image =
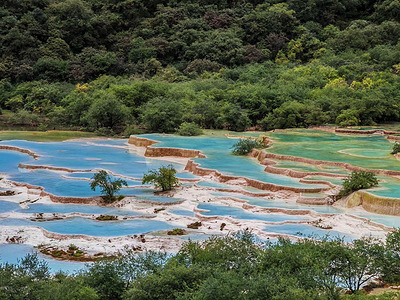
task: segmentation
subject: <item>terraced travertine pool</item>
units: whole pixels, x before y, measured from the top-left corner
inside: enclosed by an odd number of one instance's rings
[[[42,187],[45,192],[61,197],[89,197],[98,196],[99,192],[90,190],[89,181],[98,169],[107,169],[114,177],[125,179],[129,185],[120,192],[126,196],[135,196],[134,201],[125,207],[110,207],[76,204],[63,204],[44,201],[38,193],[27,194],[26,199],[0,196],[0,228],[25,227],[42,228],[50,232],[66,235],[85,235],[91,237],[122,237],[135,234],[160,234],[169,229],[182,227],[197,220],[199,214],[206,217],[227,218],[235,223],[242,221],[264,222],[265,226],[259,228],[260,232],[298,236],[333,234],[351,240],[358,236],[342,231],[321,229],[306,223],[315,219],[315,215],[295,213],[299,210],[311,210],[318,216],[343,214],[344,210],[332,206],[310,205],[301,204],[283,197],[265,196],[266,191],[236,184],[218,182],[211,178],[204,178],[184,171],[185,164],[163,158],[152,158],[144,157],[124,139],[92,140],[49,142],[36,142],[20,140],[1,141],[0,145],[12,146],[29,150],[40,156],[36,159],[27,154],[8,150],[0,150],[0,171],[11,181]],[[280,133],[268,133],[274,141],[274,146],[266,150],[274,153],[323,160],[346,162],[359,167],[400,170],[400,163],[390,155],[391,143],[381,136],[347,136],[318,131],[294,130]],[[201,137],[182,137],[173,135],[147,134],[140,137],[159,141],[151,147],[167,147],[199,150],[208,157],[194,159],[202,168],[218,170],[222,174],[248,178],[284,187],[305,188],[320,188],[328,185],[317,183],[308,184],[297,178],[264,172],[265,167],[255,159],[230,155],[231,147],[238,140],[224,136],[224,132],[211,132]],[[150,185],[141,185],[142,174],[166,164],[172,164],[178,171],[177,177],[182,179],[182,190],[174,197],[156,194]],[[273,167],[308,172],[320,172],[347,175],[348,171],[340,167],[318,166],[290,161],[279,160]],[[396,178],[380,175],[381,187],[370,191],[376,195],[400,198],[400,182]],[[0,260],[12,262],[16,256],[32,251],[31,245],[0,245]],[[361,211],[353,211],[352,213],[388,226],[400,226],[400,217],[387,217]],[[83,267],[82,263],[58,262],[46,258],[53,269],[69,270]],[[242,201],[255,207],[283,210],[278,213],[253,213],[234,201]],[[205,229],[199,233],[191,232],[185,238],[204,238],[213,234],[219,234],[219,229],[209,232]],[[31,219],[39,214],[61,216],[61,220],[35,222]],[[340,184],[341,178],[314,175],[305,179],[324,181]],[[119,221],[101,222],[93,218],[99,215],[119,215]],[[26,168],[22,165],[45,166],[70,170],[32,169]],[[322,193],[302,194],[301,197],[322,198],[326,196]],[[259,133],[245,133],[245,135],[257,137]],[[28,200],[28,204],[18,205],[23,200]],[[160,213],[154,211],[162,208]]]
[[[297,130],[291,130],[284,133],[280,132],[268,134],[275,140],[274,146],[267,151],[272,153],[296,156],[318,160],[347,163],[364,168],[393,170],[400,171],[400,163],[390,154],[393,144],[381,135],[368,135],[364,136],[348,135],[343,135],[326,132],[318,132],[318,134],[309,134],[313,132]]]

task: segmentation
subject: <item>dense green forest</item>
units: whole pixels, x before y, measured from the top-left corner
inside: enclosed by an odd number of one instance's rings
[[[31,126],[41,129],[65,128],[97,131],[105,134],[123,132],[127,135],[143,129],[161,132],[175,132],[183,122],[194,123],[203,128],[222,128],[239,131],[256,125],[266,130],[271,129],[325,124],[350,125],[367,125],[400,120],[400,42],[400,4],[398,0],[304,0],[254,0],[250,1],[208,0],[147,0],[2,0],[0,6],[0,107],[3,111],[0,121],[3,127],[12,125]]]
[[[177,254],[168,254],[160,252],[145,252],[138,255],[131,251],[115,260],[98,262],[82,272],[68,276],[64,274],[50,275],[47,266],[34,255],[29,255],[20,261],[18,265],[0,265],[0,299],[49,300],[93,300],[98,299],[111,300],[189,299],[193,300],[282,299],[343,299],[347,300],[382,299],[399,299],[400,293],[395,291],[379,296],[365,296],[361,289],[364,285],[364,291],[385,283],[400,282],[400,230],[390,233],[385,244],[370,237],[358,240],[351,244],[345,243],[339,239],[325,238],[321,240],[305,239],[297,242],[281,239],[277,242],[260,242],[248,230],[232,235],[211,238],[202,242],[188,241]]]

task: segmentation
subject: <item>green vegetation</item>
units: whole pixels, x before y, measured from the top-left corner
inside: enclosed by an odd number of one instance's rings
[[[96,220],[101,221],[113,221],[118,220],[118,216],[108,215],[101,215],[97,217],[96,216]]]
[[[29,255],[16,265],[0,265],[0,299],[42,299],[118,299],[122,300],[141,299],[308,299],[396,299],[400,296],[398,292],[392,291],[393,298],[387,295],[377,296],[365,296],[361,288],[372,279],[379,284],[369,284],[368,288],[390,284],[398,284],[400,279],[400,258],[399,254],[400,230],[388,234],[387,241],[383,242],[370,237],[346,243],[339,239],[322,238],[321,240],[305,239],[293,242],[283,239],[273,242],[261,243],[247,231],[221,237],[214,237],[204,241],[187,241],[178,253],[146,252],[138,253],[132,249],[112,260],[97,261],[83,272],[67,276],[62,274],[50,276],[46,264],[41,262],[35,255]]]
[[[343,182],[343,187],[341,191],[340,190],[340,195],[344,196],[361,189],[366,189],[377,186],[378,185],[378,181],[375,174],[371,172],[363,171],[353,171],[350,176],[350,177],[344,179]]]
[[[181,124],[178,131],[178,134],[182,136],[197,136],[202,134],[203,133],[201,129],[198,125],[194,123],[189,123],[185,122]]]
[[[82,138],[96,137],[96,134],[90,132],[74,131],[45,131],[47,132],[39,131],[16,131],[0,131],[0,140],[23,140],[43,142],[54,141],[65,141],[63,140]]]
[[[192,229],[198,229],[202,226],[202,222],[197,221],[192,223],[191,223],[187,225],[187,228]]]
[[[0,127],[10,128],[87,130],[109,135],[144,130],[158,132],[176,132],[184,122],[197,124],[200,128],[240,130],[259,125],[264,130],[335,123],[340,126],[373,124],[400,120],[400,64],[400,20],[397,0],[373,1],[362,0],[354,1],[337,0],[328,3],[315,0],[305,1],[284,0],[274,1],[210,1],[202,0],[174,1],[54,0],[7,0],[0,3]]]
[[[396,142],[395,142],[393,146],[393,148],[391,154],[396,154],[400,152],[400,143]]]
[[[187,233],[187,231],[183,229],[179,228],[176,228],[167,232],[167,235],[186,235]]]
[[[239,141],[232,146],[232,154],[237,155],[246,155],[251,152],[254,148],[260,148],[264,147],[257,141],[252,139],[239,139]]]
[[[91,190],[95,191],[97,187],[99,187],[102,194],[103,194],[103,198],[106,202],[110,203],[116,200],[115,194],[118,193],[122,186],[127,186],[127,182],[126,181],[121,179],[113,180],[113,179],[106,171],[102,170],[96,173],[95,173],[90,184]]]
[[[172,165],[167,165],[169,166],[163,166],[161,167],[157,170],[151,170],[143,176],[142,183],[143,184],[149,183],[153,183],[154,184],[156,188],[160,188],[163,191],[168,191],[172,189],[177,186],[178,186],[179,182],[179,181],[175,175],[177,173],[175,169],[174,169]]]

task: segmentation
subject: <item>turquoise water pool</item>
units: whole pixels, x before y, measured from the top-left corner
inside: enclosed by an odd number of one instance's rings
[[[299,210],[303,210],[307,209],[312,210],[316,212],[323,213],[341,213],[342,211],[332,206],[318,205],[308,205],[291,202],[280,200],[271,200],[266,198],[260,197],[255,197],[243,195],[239,193],[221,192],[212,192],[211,194],[216,197],[223,197],[234,198],[243,200],[247,201],[248,204],[268,208],[278,208]]]
[[[54,221],[36,222],[24,219],[14,219],[10,218],[6,219],[0,219],[0,226],[34,226],[43,228],[51,232],[68,235],[75,235],[104,236],[120,236],[146,233],[154,231],[167,230],[171,229],[174,227],[166,222],[154,220],[140,219],[120,221],[99,221],[77,217]]]
[[[311,225],[305,224],[281,224],[279,225],[267,225],[264,230],[269,233],[273,233],[293,235],[301,237],[323,238],[327,236],[333,239],[338,238],[342,239],[346,242],[351,242],[358,237],[352,235],[332,230],[327,230],[315,227]]]
[[[236,156],[231,154],[232,146],[238,141],[235,139],[230,139],[223,136],[214,135],[216,136],[185,137],[181,137],[173,135],[149,134],[139,136],[160,142],[151,147],[169,147],[200,150],[208,158],[199,159],[195,159],[196,162],[200,163],[202,168],[215,169],[226,175],[240,176],[265,182],[272,183],[277,185],[299,187],[325,187],[324,185],[306,184],[300,183],[298,179],[280,175],[272,174],[264,172],[265,166],[261,165],[254,159],[244,156]]]
[[[268,222],[299,221],[310,220],[310,216],[300,215],[292,215],[269,213],[271,214],[253,213],[249,212],[241,208],[234,207],[216,204],[208,203],[202,203],[198,205],[198,208],[206,211],[199,212],[203,215],[208,216],[227,216],[231,217],[235,219],[252,220],[256,220]]]
[[[400,163],[390,153],[394,144],[385,138],[385,136],[377,135],[367,135],[363,136],[349,135],[338,135],[333,133],[323,132],[313,135],[308,132],[294,130],[292,131],[273,133],[269,133],[275,142],[272,148],[268,149],[269,152],[280,154],[303,157],[312,159],[336,162],[342,162],[365,168],[395,170],[400,171]]]

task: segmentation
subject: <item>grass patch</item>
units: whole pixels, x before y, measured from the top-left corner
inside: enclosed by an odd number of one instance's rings
[[[90,132],[72,131],[56,131],[58,130],[50,131],[19,131],[8,130],[4,131],[0,131],[0,140],[24,140],[41,142],[54,141],[62,141],[70,139],[78,138],[82,138],[97,137],[95,133]]]
[[[96,220],[101,221],[113,221],[118,220],[118,217],[117,216],[107,215],[101,215],[97,217]]]
[[[187,233],[188,232],[183,229],[177,228],[174,229],[167,232],[168,235],[186,235]]]

